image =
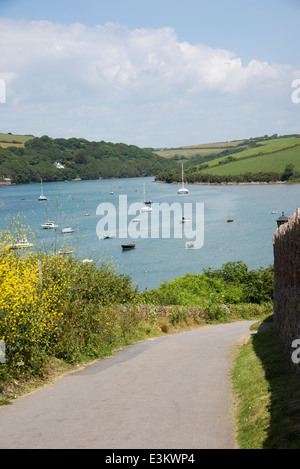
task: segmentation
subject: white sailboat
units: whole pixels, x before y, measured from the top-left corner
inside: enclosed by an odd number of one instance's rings
[[[41,180],[41,192],[39,198],[38,196],[38,200],[42,201],[47,200],[47,197],[43,194],[43,190],[42,179]]]
[[[140,212],[148,212],[152,211],[152,207],[148,206],[147,206],[145,198],[145,182],[144,185],[144,199],[143,201],[144,205],[141,209]]]
[[[184,187],[184,178],[183,167],[183,163],[182,166],[182,187],[178,190],[178,194],[187,194],[189,193],[188,189]]]
[[[88,211],[88,207],[86,203],[86,207],[85,214],[84,215],[86,216],[90,216],[90,213]]]

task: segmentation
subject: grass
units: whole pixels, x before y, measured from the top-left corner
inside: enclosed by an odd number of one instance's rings
[[[201,171],[217,175],[232,175],[243,174],[249,172],[256,173],[262,171],[283,172],[287,164],[293,164],[295,167],[295,171],[300,171],[300,139],[295,137],[289,137],[291,138],[280,139],[272,142],[270,141],[262,147],[255,148],[250,150],[246,150],[232,155],[235,159],[235,160],[225,164],[219,164],[225,162],[229,155],[225,157],[219,158],[212,161],[208,162],[208,167]]]
[[[0,147],[6,148],[9,146],[17,146],[23,147],[25,142],[30,139],[34,137],[33,135],[21,135],[13,134],[9,133],[9,134],[0,133]]]
[[[243,346],[237,358],[232,372],[233,388],[234,397],[237,401],[236,410],[237,444],[240,449],[300,449],[300,377],[291,371],[286,360],[283,355],[273,329],[253,335],[247,344]]]
[[[230,148],[234,148],[243,142],[243,140],[236,140],[238,141],[226,142],[219,142],[207,144],[203,144],[188,146],[172,148],[165,149],[154,151],[154,153],[165,158],[174,158],[174,156],[179,156],[184,158],[182,159],[189,159],[199,155],[204,156],[212,154],[221,153],[221,152]]]

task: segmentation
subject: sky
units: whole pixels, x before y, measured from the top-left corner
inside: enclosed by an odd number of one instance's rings
[[[109,0],[58,0],[43,2],[36,0],[0,0],[0,132],[66,138],[75,137],[95,141],[119,142],[153,148],[174,147],[235,140],[273,134],[282,135],[300,133],[300,62],[299,39],[300,0],[209,0]]]

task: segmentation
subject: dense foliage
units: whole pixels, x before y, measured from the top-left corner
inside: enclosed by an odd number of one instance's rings
[[[112,265],[104,263],[98,267],[93,264],[84,264],[75,258],[68,259],[57,255],[26,251],[22,253],[12,247],[16,239],[29,234],[27,229],[17,224],[15,230],[0,233],[0,340],[5,342],[7,364],[0,364],[0,394],[3,384],[21,376],[42,376],[51,358],[62,360],[66,363],[82,362],[110,354],[115,349],[141,339],[164,332],[179,324],[186,326],[219,321],[226,322],[242,318],[253,318],[272,314],[273,267],[251,271],[243,262],[229,262],[217,270],[208,269],[201,274],[189,274],[169,282],[165,282],[157,289],[141,293],[136,291],[129,276],[117,273]]]
[[[228,304],[264,304],[272,301],[273,297],[274,279],[273,266],[266,268],[262,268],[255,270],[249,270],[246,264],[241,261],[225,263],[220,269],[214,270],[210,269],[206,270],[201,274],[187,274],[170,282],[163,282],[158,290],[150,290],[147,294],[147,300],[156,304],[168,305],[173,304],[194,306],[198,305],[208,309],[215,305]]]
[[[261,172],[255,173],[249,172],[241,174],[234,174],[236,175],[227,174],[223,175],[211,174],[201,171],[204,167],[204,165],[195,167],[190,167],[185,173],[184,180],[188,183],[218,184],[233,182],[238,183],[261,182],[269,182],[286,181],[300,178],[300,172],[294,172],[292,165],[287,165],[285,170],[283,173],[271,172]],[[161,181],[169,183],[179,183],[181,180],[181,171],[171,169],[173,170],[160,172],[156,177],[156,181]]]
[[[142,149],[136,146],[122,143],[92,142],[83,139],[72,138],[68,139],[60,138],[53,139],[47,136],[29,139],[23,147],[10,146],[5,149],[0,147],[0,172],[4,177],[9,178],[16,184],[41,181],[52,181],[69,180],[78,178],[82,179],[115,178],[152,176],[162,171],[176,167],[177,163],[163,158],[155,154],[149,149]],[[64,167],[57,168],[53,163],[59,163]]]

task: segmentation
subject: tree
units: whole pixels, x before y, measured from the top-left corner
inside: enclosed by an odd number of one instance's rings
[[[292,164],[287,164],[285,169],[282,175],[281,180],[284,181],[291,179],[294,173],[294,165]]]

